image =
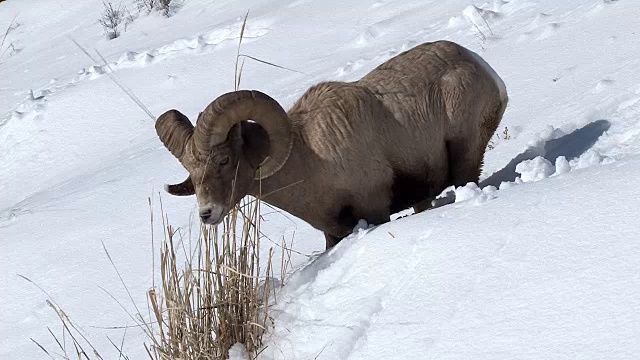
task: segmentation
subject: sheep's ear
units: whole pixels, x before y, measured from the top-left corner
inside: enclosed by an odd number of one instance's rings
[[[243,142],[243,150],[247,158],[253,167],[258,167],[262,163],[269,154],[270,144],[268,133],[258,123],[245,121],[241,123],[241,134]]]
[[[181,183],[177,184],[165,185],[165,191],[172,195],[177,196],[187,196],[195,194],[193,183],[190,176]]]

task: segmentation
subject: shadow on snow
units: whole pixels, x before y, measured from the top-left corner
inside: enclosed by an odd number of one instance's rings
[[[579,157],[594,145],[600,136],[610,128],[610,122],[606,120],[598,120],[588,124],[581,128],[559,138],[546,141],[543,145],[529,148],[514,158],[503,168],[480,182],[479,187],[483,188],[490,185],[497,187],[503,182],[513,182],[519,175],[515,170],[517,165],[523,161],[531,160],[539,156],[541,156],[552,163],[560,156],[565,156],[568,161]]]

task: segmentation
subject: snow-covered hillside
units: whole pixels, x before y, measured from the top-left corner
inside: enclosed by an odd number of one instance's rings
[[[173,225],[187,226],[195,209],[195,198],[173,198],[161,192],[164,183],[182,181],[186,172],[156,138],[153,121],[104,74],[110,69],[156,115],[174,107],[193,119],[215,97],[233,89],[236,47],[244,13],[250,11],[242,52],[297,71],[295,72],[248,61],[244,67],[241,87],[267,92],[287,108],[312,84],[325,80],[355,80],[388,58],[422,42],[444,39],[456,41],[481,55],[505,81],[511,99],[500,128],[485,158],[482,189],[470,185],[456,190],[456,203],[357,232],[325,254],[322,234],[292,216],[274,210],[265,214],[262,229],[269,238],[293,240],[295,271],[274,304],[275,329],[268,334],[263,359],[552,359],[562,358],[633,359],[640,357],[640,198],[635,180],[640,177],[640,49],[637,25],[640,4],[633,0],[491,0],[368,0],[350,1],[270,0],[222,1],[186,0],[170,19],[156,13],[139,16],[119,38],[107,41],[98,22],[102,8],[101,0],[10,0],[0,3],[0,35],[10,28],[0,51],[0,316],[0,359],[37,359],[46,357],[29,338],[55,349],[47,329],[60,326],[43,293],[16,274],[25,275],[44,288],[87,333],[108,359],[119,357],[106,336],[119,342],[132,319],[101,288],[132,307],[101,246],[104,242],[138,305],[146,308],[145,293],[154,280],[148,197],[152,197],[154,213],[159,217],[159,194]],[[146,358],[141,330],[128,327],[123,348],[131,360]],[[95,61],[86,56],[71,40],[87,48]],[[97,49],[110,64],[104,65],[92,49]],[[153,232],[161,234],[161,224],[156,220]]]

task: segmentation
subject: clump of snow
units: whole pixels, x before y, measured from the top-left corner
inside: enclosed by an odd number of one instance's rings
[[[453,28],[457,28],[467,23],[465,21],[462,17],[458,16],[454,16],[454,17],[449,18],[448,23],[448,27]]]
[[[560,157],[556,158],[555,165],[555,174],[560,175],[569,172],[571,169],[570,163],[567,160],[565,156],[558,156]]]
[[[552,125],[546,125],[537,135],[535,140],[528,144],[535,146],[542,142],[547,142],[545,141],[556,139],[566,135],[566,132],[560,128]]]
[[[465,18],[469,21],[473,23],[478,24],[494,20],[501,18],[501,13],[497,12],[490,9],[486,9],[473,5],[468,5],[462,12]]]
[[[550,176],[554,173],[555,169],[554,165],[543,157],[539,156],[531,160],[526,160],[520,163],[516,167],[516,172],[520,174],[522,181],[526,183],[539,181],[546,178]]]
[[[374,227],[373,225],[369,225],[366,220],[362,219],[360,219],[357,224],[354,228],[351,237],[354,237],[358,239],[363,238],[368,232],[368,231]]]
[[[467,185],[455,188],[455,201],[457,202],[466,201],[474,198],[481,194],[482,190],[474,183],[468,183]]]
[[[501,182],[499,186],[499,190],[505,190],[513,187],[517,185],[514,182],[504,181],[505,182]]]
[[[483,203],[496,197],[495,192],[496,194],[497,189],[493,186],[488,186],[484,188],[479,188],[477,184],[470,182],[464,186],[458,187],[454,189],[455,197],[455,202],[459,202],[471,200],[473,199],[473,204],[477,205]]]
[[[597,150],[590,149],[581,156],[576,160],[572,161],[573,164],[572,167],[578,169],[584,168],[600,164],[604,160]]]
[[[229,355],[228,360],[250,360],[251,358],[248,353],[246,348],[243,344],[237,343],[232,346],[229,350]]]

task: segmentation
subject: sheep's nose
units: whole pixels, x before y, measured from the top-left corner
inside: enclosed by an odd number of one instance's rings
[[[206,224],[212,225],[216,225],[220,223],[224,217],[225,209],[221,206],[213,204],[209,204],[211,205],[201,206],[199,214],[202,222]]]
[[[207,209],[207,210],[200,212],[200,217],[203,222],[204,222],[211,217],[212,211],[211,213],[211,209]]]

